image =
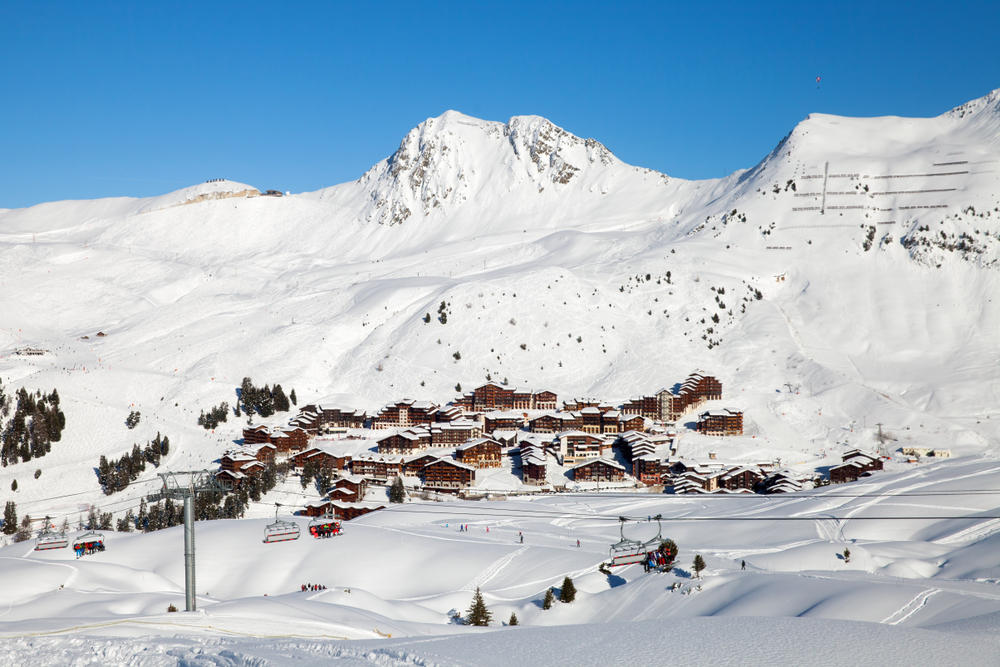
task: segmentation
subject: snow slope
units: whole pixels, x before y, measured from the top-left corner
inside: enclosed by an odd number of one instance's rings
[[[261,540],[265,519],[198,523],[198,614],[164,614],[167,604],[183,605],[182,531],[179,527],[148,534],[106,534],[107,551],[75,560],[70,549],[36,552],[26,543],[0,549],[0,581],[7,603],[0,619],[6,654],[17,662],[30,651],[39,651],[44,664],[91,650],[76,643],[76,637],[147,637],[128,645],[98,638],[98,647],[113,662],[125,664],[148,653],[184,656],[194,649],[187,636],[220,654],[265,655],[280,663],[305,650],[313,660],[340,656],[361,660],[372,650],[390,665],[425,659],[438,664],[492,664],[491,647],[510,638],[451,623],[452,610],[464,612],[476,587],[481,588],[497,625],[515,612],[527,633],[524,662],[541,665],[558,656],[592,655],[583,662],[594,663],[624,655],[656,655],[674,645],[683,627],[700,634],[728,633],[720,646],[699,649],[761,655],[770,647],[780,664],[847,661],[828,641],[824,652],[805,634],[828,632],[857,647],[849,659],[869,665],[932,644],[963,662],[996,664],[1000,598],[1000,568],[995,557],[1000,526],[995,517],[1000,464],[971,458],[873,478],[863,484],[819,489],[796,497],[679,497],[614,493],[552,496],[499,502],[407,503],[348,522],[344,536],[264,545]],[[664,513],[663,532],[681,546],[674,572],[645,574],[639,565],[618,568],[609,576],[596,570],[618,537],[618,515],[633,517],[626,534],[644,540],[656,534],[658,526],[644,516]],[[577,600],[542,610],[541,597],[567,575],[576,581]],[[695,553],[704,555],[708,568],[696,579],[689,566]],[[668,644],[647,635],[665,627],[678,628]],[[383,641],[386,637],[444,637],[455,640]],[[323,583],[327,590],[300,592],[302,583]],[[587,636],[594,637],[592,654],[577,645]],[[273,648],[258,641],[261,636],[281,640]],[[846,546],[853,552],[849,563],[839,556]]]

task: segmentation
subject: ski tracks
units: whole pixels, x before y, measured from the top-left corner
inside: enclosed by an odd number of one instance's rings
[[[940,589],[932,588],[923,591],[897,610],[882,620],[882,624],[897,625],[905,621],[926,605],[928,600],[934,595],[940,592]]]
[[[470,591],[483,586],[496,576],[508,565],[516,558],[528,550],[528,546],[521,546],[521,547],[504,555],[495,561],[464,586],[460,590]]]

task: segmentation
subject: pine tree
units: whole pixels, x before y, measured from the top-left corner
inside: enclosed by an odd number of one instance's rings
[[[467,613],[466,622],[471,625],[480,626],[487,626],[492,618],[492,614],[488,610],[483,599],[480,589],[477,587],[471,604]]]
[[[515,626],[519,625],[518,619],[515,612],[514,614],[513,611],[508,622],[508,626]]]
[[[290,407],[289,401],[284,392],[280,384],[276,384],[272,392],[273,400],[273,404],[275,411],[288,411]]]
[[[17,481],[15,478],[12,482],[11,486],[11,490],[15,492],[16,492],[18,487]]]
[[[17,530],[17,515],[15,501],[7,501],[5,506],[4,515],[3,533],[7,535],[13,535]]]
[[[405,502],[406,492],[401,477],[397,476],[394,480],[389,490],[389,501],[392,503],[401,503]]]
[[[566,576],[563,582],[559,598],[562,603],[570,603],[574,601],[576,592],[574,583],[570,577]]]
[[[849,563],[850,561],[851,552],[850,552],[849,548],[845,548],[843,555],[845,563]]]
[[[705,569],[706,565],[704,560],[700,554],[696,554],[693,563],[693,568],[695,572],[697,577],[700,578],[700,572]]]
[[[297,399],[295,389],[293,388],[290,393],[289,396],[290,402],[291,400],[292,405],[297,405]]]
[[[543,602],[542,608],[546,610],[550,609],[552,607],[554,600],[554,596],[553,589],[549,588],[546,592]]]
[[[31,520],[29,515],[25,515],[20,523],[20,527],[15,531],[14,542],[22,542],[31,539]]]

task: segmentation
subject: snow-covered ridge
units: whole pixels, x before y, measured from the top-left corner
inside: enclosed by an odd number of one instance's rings
[[[359,181],[368,201],[363,216],[365,220],[390,225],[399,224],[411,218],[453,214],[457,208],[473,199],[502,196],[517,198],[545,192],[547,188],[579,194],[597,191],[604,194],[624,180],[653,175],[652,181],[666,182],[666,176],[624,164],[596,140],[579,138],[540,116],[514,116],[506,124],[473,118],[455,111],[448,111],[438,117],[427,119],[409,132],[393,155],[374,166]]]

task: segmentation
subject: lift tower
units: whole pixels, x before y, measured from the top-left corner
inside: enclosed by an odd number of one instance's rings
[[[150,502],[155,502],[169,498],[183,501],[184,533],[185,591],[186,611],[196,611],[196,603],[194,506],[194,499],[198,493],[224,490],[209,469],[198,471],[164,472],[158,473],[163,483],[162,490],[147,497]]]

